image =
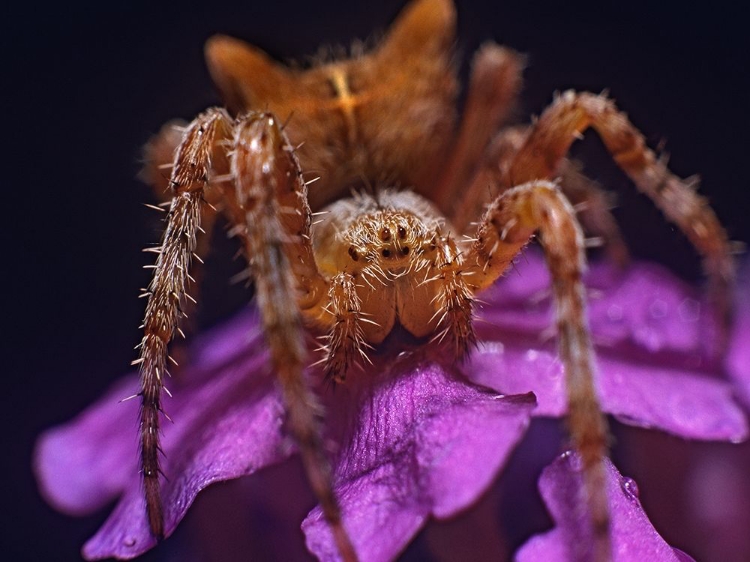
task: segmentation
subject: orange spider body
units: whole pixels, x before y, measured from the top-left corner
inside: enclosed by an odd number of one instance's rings
[[[211,74],[231,111],[238,114],[251,110],[265,109],[288,121],[284,128],[299,157],[301,169],[316,174],[320,179],[309,193],[309,203],[314,210],[348,193],[351,187],[364,181],[396,183],[425,193],[435,189],[429,180],[434,179],[454,133],[458,84],[452,62],[452,46],[454,39],[455,11],[448,2],[413,5],[390,31],[387,39],[372,52],[355,54],[352,59],[328,63],[306,70],[293,70],[274,62],[260,50],[237,40],[221,36],[211,39],[206,46],[206,56]]]
[[[301,373],[309,362],[303,335],[305,324],[325,334],[325,370],[338,383],[398,324],[417,337],[434,336],[459,360],[474,343],[472,324],[474,295],[497,279],[536,232],[540,233],[554,282],[560,352],[566,370],[571,438],[583,459],[587,503],[596,534],[596,559],[609,560],[608,508],[604,488],[603,459],[607,451],[607,432],[596,394],[594,361],[587,328],[581,275],[585,267],[583,234],[569,200],[590,206],[584,222],[619,257],[626,253],[597,185],[581,175],[565,157],[570,145],[588,127],[596,129],[617,163],[687,235],[703,255],[717,293],[725,293],[733,272],[726,235],[712,212],[685,182],[673,175],[646,146],[641,135],[605,97],[567,92],[558,98],[533,126],[501,129],[521,85],[522,57],[509,49],[488,43],[475,56],[466,104],[458,129],[455,105],[458,89],[452,55],[456,14],[450,0],[416,0],[403,11],[381,44],[370,52],[300,71],[282,67],[256,48],[222,36],[209,41],[206,51],[210,71],[229,109],[209,109],[178,133],[170,126],[147,148],[151,181],[157,188],[165,185],[157,170],[170,160],[171,205],[147,305],[141,349],[141,454],[149,520],[154,535],[164,535],[159,489],[158,428],[168,344],[174,336],[185,302],[191,256],[201,249],[195,235],[218,214],[212,204],[220,204],[248,258],[273,364],[288,406],[288,428],[298,442],[305,467],[345,560],[357,558],[341,519],[320,434],[317,400]],[[314,173],[318,181],[308,189],[302,172]]]

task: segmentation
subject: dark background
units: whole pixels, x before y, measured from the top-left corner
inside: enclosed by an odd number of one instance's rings
[[[144,302],[135,298],[148,277],[142,266],[150,260],[140,249],[159,238],[160,223],[141,203],[154,201],[148,188],[135,179],[141,146],[168,118],[188,118],[218,100],[202,60],[202,44],[212,33],[221,32],[249,40],[283,59],[314,53],[320,43],[346,45],[385,27],[398,11],[403,1],[343,4],[278,0],[272,2],[206,2],[194,8],[141,1],[99,4],[62,3],[41,7],[33,3],[16,3],[3,18],[3,234],[3,472],[0,550],[6,560],[77,560],[80,545],[97,527],[105,514],[77,520],[53,512],[38,495],[30,469],[33,440],[41,430],[70,418],[99,395],[113,379],[129,368]],[[515,2],[460,2],[458,44],[464,62],[483,40],[492,38],[530,55],[520,117],[541,112],[556,90],[571,88],[601,91],[606,87],[654,147],[665,139],[672,169],[683,176],[701,173],[704,191],[734,238],[750,241],[750,201],[746,178],[750,49],[741,9],[719,2],[697,6],[657,3],[590,4]],[[687,279],[699,279],[699,263],[687,243],[629,188],[627,181],[607,160],[597,140],[589,140],[579,150],[581,157],[596,163],[589,172],[622,195],[618,214],[634,254],[663,262]],[[214,258],[201,321],[209,325],[240,305],[245,296],[240,289],[226,290],[225,279],[238,266]]]

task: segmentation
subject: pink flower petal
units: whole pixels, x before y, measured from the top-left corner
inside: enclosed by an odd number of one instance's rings
[[[744,413],[734,400],[731,385],[699,371],[675,368],[668,365],[633,363],[606,350],[597,350],[597,366],[600,378],[600,390],[603,409],[628,424],[659,429],[687,438],[695,439],[740,441],[747,436],[747,423]],[[509,394],[532,392],[537,396],[539,406],[534,414],[538,416],[561,417],[567,409],[562,366],[552,345],[536,345],[528,338],[503,338],[503,343],[483,342],[472,356],[467,366],[467,375],[471,380]]]
[[[731,377],[735,383],[738,396],[743,402],[746,408],[750,409],[750,260],[747,260],[739,276],[735,306],[735,323],[730,341],[730,345],[727,357],[727,367]]]
[[[582,483],[578,457],[572,453],[565,453],[543,470],[539,485],[541,494],[556,525],[551,531],[533,537],[519,549],[516,555],[516,562],[572,562],[587,559],[592,543],[592,529],[584,510],[580,509]],[[612,463],[607,459],[608,477],[608,492],[611,514],[611,535],[614,558],[612,562],[681,562],[691,559],[683,553],[678,553],[663,540],[652,526],[641,506],[636,485],[632,479],[622,477]]]
[[[180,372],[172,390],[173,398],[166,398],[166,409],[175,422],[163,424],[163,450],[162,469],[167,478],[162,483],[166,530],[169,535],[184,515],[199,491],[213,482],[242,476],[286,458],[293,451],[282,432],[284,408],[258,338],[248,337],[254,324],[246,315],[229,326],[208,336],[190,368]],[[115,509],[98,533],[84,547],[84,555],[90,559],[112,557],[133,558],[156,544],[147,527],[139,472],[136,439],[138,400],[117,401],[137,392],[137,377],[131,376],[120,382],[98,403],[69,424],[50,431],[41,438],[36,453],[36,468],[41,487],[52,503],[64,510],[76,513],[94,510],[124,491]]]
[[[118,495],[131,481],[136,458],[135,439],[138,406],[135,401],[119,402],[124,398],[132,394],[137,386],[137,378],[130,376],[120,380],[96,403],[83,412],[72,422],[49,430],[40,437],[36,446],[34,466],[41,491],[46,500],[59,510],[74,515],[82,515],[101,508]]]
[[[606,263],[593,264],[585,279],[588,295],[589,323],[593,333],[595,344],[605,347],[626,346],[628,352],[637,352],[631,360],[638,360],[658,352],[673,361],[684,361],[686,365],[715,368],[719,348],[716,320],[700,293],[659,265],[642,263],[635,263],[623,272]],[[541,253],[529,248],[505,277],[481,295],[486,304],[480,312],[480,320],[476,326],[486,333],[526,334],[549,339],[555,334],[549,331],[554,325],[550,286],[550,275]]]
[[[601,398],[604,410],[633,425],[658,428],[687,438],[739,441],[747,436],[746,416],[734,401],[731,385],[721,379],[722,369],[717,350],[715,321],[689,287],[658,267],[641,265],[621,274],[605,267],[596,267],[588,277],[597,293],[590,306],[590,323],[594,337]],[[554,337],[543,342],[539,334],[552,323],[549,298],[531,298],[533,294],[545,295],[539,279],[544,277],[542,260],[535,253],[530,253],[508,280],[493,288],[483,316],[487,323],[478,323],[480,345],[469,361],[466,371],[471,380],[509,394],[535,392],[539,405],[534,415],[559,417],[567,410],[562,366],[557,356]],[[519,282],[527,276],[531,277],[528,283]]]
[[[403,359],[389,371],[378,375],[378,380],[371,385],[362,386],[340,403],[342,416],[350,421],[351,431],[337,466],[335,488],[342,505],[345,523],[362,558],[369,561],[391,560],[407,545],[429,516],[448,517],[474,502],[494,479],[517,442],[525,432],[535,402],[531,396],[500,396],[466,383],[461,377],[433,363]],[[309,549],[322,560],[337,560],[338,555],[320,510],[316,508],[303,523]]]

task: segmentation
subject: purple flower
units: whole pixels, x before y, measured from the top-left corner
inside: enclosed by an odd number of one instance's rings
[[[517,269],[483,296],[486,304],[477,325],[480,346],[465,364],[453,368],[434,360],[426,348],[375,357],[375,364],[333,391],[321,391],[327,410],[327,434],[333,445],[335,489],[343,507],[345,522],[363,560],[388,560],[400,553],[429,517],[447,518],[473,503],[488,488],[523,435],[532,416],[560,416],[565,409],[561,367],[554,351],[554,337],[544,337],[552,320],[549,299],[543,297],[549,280],[541,258],[531,251]],[[603,408],[627,423],[658,428],[688,438],[739,441],[747,435],[745,415],[732,399],[732,387],[720,377],[722,370],[712,335],[715,329],[707,309],[689,288],[654,266],[639,265],[625,274],[597,265],[589,275],[591,324],[596,344]],[[284,433],[284,408],[272,377],[255,313],[245,313],[196,342],[190,366],[181,372],[166,406],[174,423],[164,426],[166,531],[171,534],[200,490],[213,482],[236,478],[283,460],[294,452],[294,445]],[[136,401],[118,402],[138,388],[135,375],[112,387],[105,397],[68,424],[45,433],[37,446],[35,464],[42,491],[52,505],[71,513],[91,512],[120,496],[120,502],[102,528],[83,548],[86,558],[135,557],[154,545],[145,520],[135,445]],[[318,508],[303,523],[309,549],[324,560],[336,558],[336,551]]]

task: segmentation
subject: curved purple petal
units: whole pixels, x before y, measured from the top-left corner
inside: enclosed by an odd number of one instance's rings
[[[516,562],[569,562],[585,559],[593,542],[591,525],[585,511],[579,509],[582,487],[579,458],[573,453],[565,453],[543,470],[539,483],[539,489],[556,526],[550,531],[533,537],[519,549],[516,555]],[[613,553],[613,562],[682,562],[691,558],[684,558],[684,553],[679,554],[663,540],[652,526],[640,504],[637,487],[632,479],[622,477],[610,461],[606,460],[608,472],[608,493],[611,515],[611,534]]]
[[[710,369],[715,367],[720,347],[716,319],[694,288],[679,279],[658,264],[636,263],[623,271],[606,262],[593,264],[585,277],[588,301],[589,322],[597,346],[627,346],[629,352],[637,352],[638,356],[631,356],[632,360],[647,358],[655,352],[676,360]],[[482,294],[482,300],[489,302],[480,313],[481,320],[477,326],[492,331],[551,337],[550,328],[554,323],[550,289],[551,277],[541,253],[530,248],[504,278]]]
[[[284,412],[283,404],[267,365],[267,357],[252,334],[253,322],[244,317],[204,339],[192,366],[181,372],[165,405],[175,423],[164,423],[162,444],[164,452],[162,468],[167,477],[162,484],[167,535],[172,532],[200,490],[212,483],[245,475],[286,458],[293,451],[282,431]],[[89,559],[113,557],[133,558],[156,544],[148,529],[139,476],[136,442],[137,399],[119,403],[117,399],[137,392],[137,377],[128,377],[112,389],[102,401],[65,426],[50,431],[39,440],[35,463],[40,484],[50,501],[62,509],[76,512],[91,511],[122,492],[118,505],[100,530],[84,547],[83,554]]]
[[[659,267],[647,265],[636,265],[623,274],[605,266],[594,267],[587,278],[589,290],[594,296],[589,307],[590,323],[595,344],[602,408],[629,424],[661,429],[688,438],[739,441],[747,436],[746,416],[734,401],[731,385],[719,378],[722,373],[715,320],[692,290]],[[477,323],[480,345],[467,364],[466,372],[470,379],[510,395],[533,391],[540,403],[534,415],[558,417],[566,411],[566,401],[562,367],[551,335],[544,340],[541,336],[552,322],[550,301],[538,279],[550,277],[543,272],[544,263],[536,253],[530,253],[509,279],[491,290],[489,303],[483,312],[484,323]],[[528,284],[518,281],[528,277]]]
[[[137,387],[137,377],[131,376],[120,380],[96,403],[83,412],[73,421],[44,432],[36,444],[34,467],[42,494],[49,503],[59,510],[74,515],[83,515],[101,508],[118,495],[132,480],[136,457],[135,441],[138,406],[134,401],[120,402],[123,398],[132,395]]]
[[[750,260],[747,260],[739,275],[735,305],[735,322],[731,336],[727,360],[727,367],[731,377],[735,383],[737,394],[744,404],[746,408],[750,409]]]
[[[346,444],[340,455],[335,476],[335,490],[342,506],[346,526],[362,559],[372,561],[392,559],[407,545],[429,516],[448,517],[474,502],[493,480],[527,427],[534,404],[533,396],[501,396],[471,384],[435,363],[402,357],[397,364],[373,381],[354,390],[354,394],[341,401],[339,413],[346,422],[338,425],[351,429],[342,442]],[[320,509],[316,508],[303,523],[309,549],[322,560],[338,560],[338,554]]]

